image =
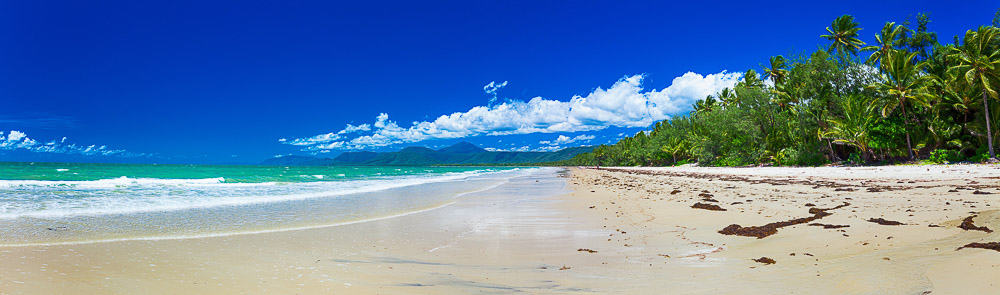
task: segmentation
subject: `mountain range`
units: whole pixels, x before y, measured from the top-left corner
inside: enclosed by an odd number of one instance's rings
[[[436,150],[425,147],[408,147],[395,152],[376,152],[364,151],[343,153],[334,158],[329,158],[294,155],[276,157],[263,161],[260,165],[291,166],[329,166],[333,165],[354,166],[410,166],[433,165],[467,165],[490,164],[519,164],[553,162],[570,159],[578,154],[589,152],[594,148],[589,146],[575,147],[549,152],[529,152],[489,151],[468,142],[462,142]]]

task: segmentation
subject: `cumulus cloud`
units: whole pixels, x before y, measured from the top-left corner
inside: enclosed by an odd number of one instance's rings
[[[587,141],[591,140],[596,137],[592,135],[579,135],[575,137],[570,137],[563,135],[559,135],[555,140],[547,141],[541,141],[538,143],[545,145],[562,145],[577,142],[583,141]]]
[[[692,103],[726,87],[731,87],[741,78],[742,74],[723,72],[705,75],[689,72],[672,80],[671,85],[661,89],[644,90],[641,85],[644,75],[625,76],[606,89],[598,87],[587,95],[576,95],[565,101],[535,97],[528,100],[509,100],[496,105],[478,106],[465,111],[439,116],[435,120],[414,122],[407,127],[402,127],[385,113],[378,114],[369,133],[348,138],[339,132],[323,134],[310,137],[281,141],[286,144],[304,146],[304,150],[355,150],[436,139],[450,139],[484,135],[501,135],[593,131],[612,127],[647,127],[657,121],[668,119],[673,115],[689,110]],[[493,82],[483,87],[487,94],[495,94],[497,90],[507,85],[507,81],[499,83]]]
[[[362,124],[358,125],[346,124],[346,127],[338,132],[338,134],[345,134],[363,131],[370,131],[372,127],[368,124]]]
[[[104,145],[86,145],[66,144],[67,138],[63,137],[58,140],[54,140],[47,142],[39,142],[29,137],[23,132],[16,130],[12,130],[6,133],[0,130],[0,150],[23,150],[35,152],[75,154],[86,155],[117,156],[144,156],[147,154],[140,154],[132,153],[119,149],[111,149]]]
[[[350,124],[346,124],[346,127],[340,131],[317,135],[312,137],[289,140],[285,138],[281,138],[277,141],[283,143],[300,146],[308,146],[324,144],[337,141],[341,139],[343,135],[358,132],[371,131],[371,125],[367,124],[354,125]]]

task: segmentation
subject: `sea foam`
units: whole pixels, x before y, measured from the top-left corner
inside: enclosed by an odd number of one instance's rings
[[[330,197],[371,192],[429,183],[455,181],[489,174],[504,173],[518,174],[519,169],[498,171],[485,169],[469,171],[418,175],[373,177],[361,179],[334,181],[295,182],[227,183],[224,178],[182,179],[132,178],[124,177],[86,181],[4,180],[0,180],[0,196],[4,201],[0,203],[0,219],[34,218],[51,219],[64,217],[106,215],[212,208],[224,206],[239,206]]]

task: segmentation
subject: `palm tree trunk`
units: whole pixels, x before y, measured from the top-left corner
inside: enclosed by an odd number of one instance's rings
[[[831,162],[833,162],[840,161],[839,155],[838,157],[836,153],[832,145],[832,141],[829,139],[827,139],[828,148],[830,152],[831,158]]]
[[[915,158],[912,147],[911,142],[908,125],[908,118],[905,107],[905,102],[901,98],[900,102],[900,106],[902,110],[904,123],[904,130],[906,138],[907,148],[908,153],[911,160]]]
[[[983,95],[984,105],[986,120],[987,136],[989,155],[990,158],[993,159],[995,158],[993,147],[993,139],[992,141],[993,136],[991,130],[991,126],[990,122],[991,118],[989,113],[989,109],[987,93],[984,90]]]
[[[963,122],[961,125],[961,130],[959,134],[960,134],[964,135],[966,132],[967,131],[966,126],[969,121],[968,118],[969,112],[967,108],[963,115]]]

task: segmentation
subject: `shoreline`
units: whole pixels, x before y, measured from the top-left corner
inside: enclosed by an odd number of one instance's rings
[[[465,195],[491,189],[506,182],[508,178],[532,172],[511,170],[503,172],[488,172],[471,175],[445,175],[436,177],[408,178],[385,183],[390,180],[366,180],[325,183],[315,182],[284,184],[279,186],[292,194],[278,194],[268,197],[223,196],[224,192],[212,191],[214,195],[194,196],[183,205],[190,205],[183,209],[137,208],[126,203],[129,213],[91,214],[80,209],[44,210],[38,211],[58,216],[50,218],[39,218],[35,212],[22,213],[16,218],[0,218],[0,233],[11,233],[0,238],[0,246],[16,246],[74,244],[135,240],[185,239],[274,232],[338,226],[400,216],[442,207]],[[267,196],[274,186],[266,183],[252,188],[260,191],[261,196]],[[156,190],[187,188],[183,186],[152,186]],[[113,208],[113,204],[98,204],[99,207]],[[324,189],[319,192],[302,192],[298,191]],[[256,202],[240,202],[251,197]],[[148,203],[170,203],[152,200]],[[92,200],[101,198],[84,195]],[[140,191],[145,186],[136,186]]]
[[[0,247],[0,289],[5,292],[35,294],[66,293],[156,293],[171,294],[179,292],[214,293],[344,293],[369,294],[378,292],[463,294],[473,290],[541,290],[560,289],[533,279],[546,267],[553,281],[558,280],[560,267],[576,254],[544,241],[558,240],[571,244],[601,236],[586,226],[581,226],[562,207],[565,182],[554,169],[549,172],[519,177],[494,187],[485,187],[444,207],[392,218],[332,227],[242,235],[177,240],[131,241],[69,245]],[[526,274],[499,281],[490,275],[513,270]],[[544,264],[557,255],[562,260]]]
[[[0,249],[5,248],[30,247],[61,246],[95,244],[138,241],[155,241],[178,240],[203,239],[226,237],[244,235],[254,235],[285,232],[290,231],[299,231],[349,225],[368,222],[371,222],[417,214],[445,207],[453,204],[456,202],[448,202],[443,204],[423,209],[391,215],[359,220],[328,224],[309,226],[282,228],[241,232],[232,232],[210,233],[194,235],[158,236],[138,237],[76,241],[54,242],[29,243],[21,244],[0,244]]]
[[[1000,275],[1000,252],[984,249],[955,249],[969,243],[1000,241],[1000,233],[973,229],[978,226],[1000,231],[1000,174],[994,166],[904,166],[892,170],[832,168],[708,168],[696,167],[583,169],[575,168],[521,177],[468,195],[442,207],[401,216],[339,226],[264,233],[175,240],[139,240],[85,244],[11,247],[0,248],[0,290],[16,294],[77,293],[338,293],[357,294],[388,293],[450,294],[527,292],[548,294],[611,293],[657,294],[666,289],[679,294],[764,294],[805,292],[812,294],[918,294],[929,291],[935,294],[987,293],[1000,287],[992,280]],[[728,226],[754,227],[812,216],[825,211],[819,219],[780,227],[763,238],[720,234]],[[902,222],[906,225],[883,225],[867,221],[870,217]],[[726,211],[691,208],[694,203],[712,204]],[[972,231],[958,228],[971,215]]]

